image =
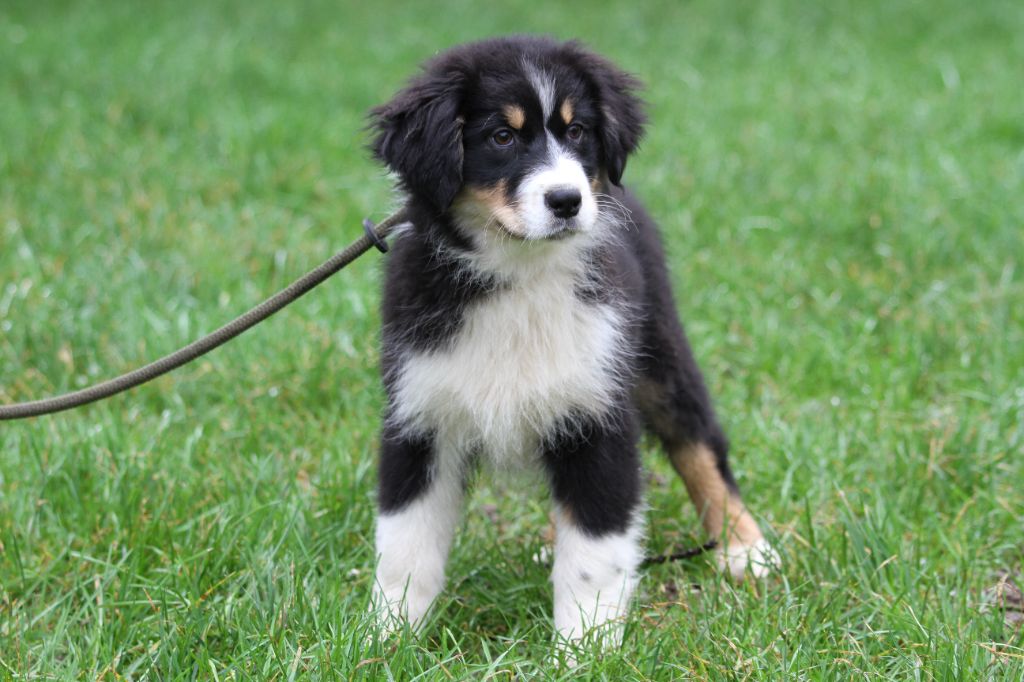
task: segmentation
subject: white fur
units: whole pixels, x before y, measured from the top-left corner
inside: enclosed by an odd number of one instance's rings
[[[477,229],[470,234],[476,250],[462,256],[474,270],[482,275],[495,277],[501,282],[516,286],[520,283],[534,282],[541,278],[557,278],[568,282],[586,268],[587,252],[598,242],[607,238],[608,234],[575,235],[568,239],[525,242],[517,239],[513,239],[495,230]]]
[[[444,585],[445,566],[459,517],[463,492],[460,461],[453,456],[440,457],[428,490],[397,513],[381,514],[378,519],[376,537],[378,560],[375,584],[374,605],[383,619],[395,623],[404,618],[414,626],[420,623]]]
[[[637,582],[637,569],[642,559],[641,540],[641,525],[638,519],[623,533],[594,538],[579,530],[563,512],[557,511],[555,521],[556,525],[555,558],[552,574],[554,589],[554,617],[556,629],[560,636],[570,641],[581,639],[590,629],[605,627],[599,634],[604,644],[621,642],[622,625],[621,621],[628,609],[629,601]]]
[[[597,205],[584,170],[579,162],[559,147],[557,141],[549,134],[549,147],[551,151],[549,163],[525,178],[516,191],[516,202],[521,219],[523,236],[529,239],[543,238],[551,234],[554,229],[566,220],[556,218],[546,203],[545,196],[550,191],[563,188],[574,188],[580,192],[581,202],[579,213],[571,220],[575,229],[585,232],[592,231],[597,223]]]
[[[749,545],[731,542],[725,547],[718,551],[717,558],[720,569],[729,572],[734,579],[741,580],[745,578],[748,571],[752,577],[759,579],[768,575],[779,562],[779,556],[765,538],[761,538]]]
[[[458,226],[466,237],[473,241],[474,251],[456,255],[465,259],[472,268],[483,275],[496,277],[499,281],[511,283],[529,282],[558,273],[567,274],[572,278],[592,268],[587,255],[594,252],[595,247],[619,240],[622,229],[628,229],[628,223],[623,223],[619,214],[613,210],[598,211],[595,197],[591,192],[596,217],[591,227],[563,239],[535,239],[526,241],[512,237],[500,230],[488,228],[488,223],[493,220],[493,216],[481,215],[472,210],[461,210],[455,215]],[[516,226],[516,235],[526,230]]]
[[[480,444],[485,455],[498,465],[530,464],[536,455],[539,438],[574,409],[600,416],[612,402],[619,385],[618,371],[622,349],[622,313],[609,305],[584,305],[574,295],[576,271],[567,261],[550,263],[530,272],[531,277],[512,281],[465,311],[462,326],[449,347],[425,353],[409,353],[403,360],[396,385],[394,420],[402,427],[433,431],[460,453]]]
[[[554,110],[555,101],[554,100],[555,84],[551,76],[532,63],[526,61],[525,70],[528,78],[537,95],[542,107],[543,120],[547,121]]]

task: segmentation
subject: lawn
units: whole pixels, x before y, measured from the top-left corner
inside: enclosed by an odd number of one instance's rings
[[[365,111],[389,97],[424,58],[458,41],[519,30],[581,38],[645,80],[652,126],[624,176],[663,225],[681,311],[730,435],[739,484],[780,550],[784,567],[762,583],[724,582],[704,559],[646,569],[621,648],[581,652],[576,672],[551,666],[551,588],[539,552],[549,504],[533,481],[478,480],[451,560],[449,586],[422,637],[378,638],[366,611],[372,578],[376,436],[383,399],[377,373],[379,255],[367,256],[277,317],[199,362],[127,395],[56,417],[0,425],[0,679],[500,679],[586,675],[601,679],[1023,679],[1024,637],[991,594],[1004,571],[1020,583],[1024,562],[1024,6],[1021,2],[689,2],[447,3],[80,2],[9,0],[0,5],[0,402],[24,400],[82,386],[164,354],[228,320],[356,238],[362,216],[385,217],[397,200],[386,174],[366,154]],[[648,550],[684,548],[702,541],[682,485],[649,446]]]

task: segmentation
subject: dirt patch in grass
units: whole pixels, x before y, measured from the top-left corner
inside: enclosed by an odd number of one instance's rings
[[[986,610],[992,608],[998,609],[1003,612],[1004,623],[1012,630],[1019,630],[1024,624],[1024,594],[1021,587],[1024,582],[1024,578],[1019,571],[999,571],[996,575],[996,580],[994,585],[984,590],[982,594],[983,605]]]

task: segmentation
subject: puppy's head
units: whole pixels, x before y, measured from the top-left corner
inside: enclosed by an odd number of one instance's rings
[[[373,152],[398,175],[404,188],[418,200],[452,216],[462,229],[488,231],[525,240],[558,239],[595,230],[602,216],[597,194],[607,181],[619,185],[628,155],[637,147],[644,121],[641,104],[634,93],[640,83],[608,62],[574,42],[564,43],[534,37],[512,37],[464,45],[445,53],[425,65],[423,72],[390,102],[372,111]]]

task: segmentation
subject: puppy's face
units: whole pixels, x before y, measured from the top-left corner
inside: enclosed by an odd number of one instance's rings
[[[629,153],[633,151],[642,132],[643,116],[639,102],[632,93],[639,83],[614,66],[575,43],[561,43],[541,38],[515,37],[470,44],[445,53],[426,66],[424,72],[390,102],[372,112],[377,134],[373,151],[395,171],[411,195],[450,217],[463,232],[495,234],[522,240],[560,240],[597,229],[601,215],[597,194],[607,181],[618,185]]]
[[[467,100],[462,134],[463,154],[463,186],[454,203],[453,212],[457,220],[468,229],[493,229],[519,239],[558,239],[594,229],[597,218],[597,204],[594,194],[599,185],[600,149],[596,133],[601,123],[598,109],[583,80],[569,71],[558,78],[554,74],[532,66],[502,78],[484,78]]]

